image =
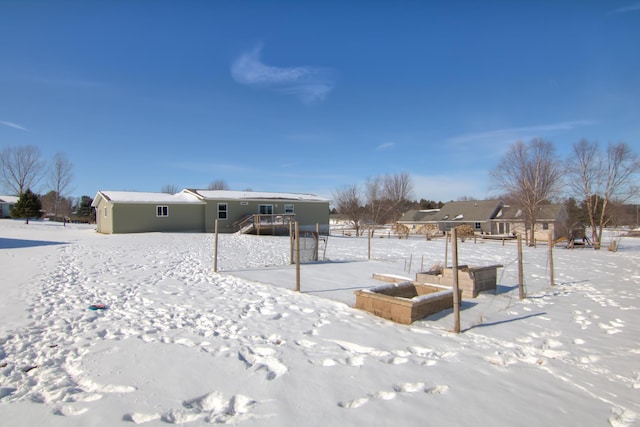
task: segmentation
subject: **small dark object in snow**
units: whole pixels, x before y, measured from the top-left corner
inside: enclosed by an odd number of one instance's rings
[[[104,304],[100,303],[96,304],[93,304],[89,306],[89,309],[92,310],[102,310],[106,309],[106,306]]]
[[[30,371],[39,367],[38,365],[32,365],[34,366],[30,366],[23,369],[23,372],[26,373],[30,372]]]

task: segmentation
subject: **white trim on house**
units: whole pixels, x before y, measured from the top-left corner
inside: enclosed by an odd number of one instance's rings
[[[272,192],[244,191],[216,190],[190,190],[186,189],[182,191],[187,194],[195,194],[206,199],[219,200],[275,200],[279,199],[286,200],[313,201],[324,202],[328,202],[329,200],[313,194],[296,193]]]
[[[173,194],[162,193],[144,192],[112,191],[99,191],[94,200],[100,195],[109,201],[120,203],[145,203],[156,204],[179,203],[185,203],[204,204],[204,202],[194,195],[183,191],[179,193]]]

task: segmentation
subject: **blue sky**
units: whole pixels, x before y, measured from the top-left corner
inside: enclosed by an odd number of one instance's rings
[[[46,160],[63,151],[74,164],[73,196],[94,195],[99,190],[159,191],[168,183],[182,188],[203,188],[216,179],[224,179],[232,189],[313,193],[330,198],[334,190],[376,175],[408,172],[413,178],[415,199],[452,200],[465,196],[484,198],[492,195],[489,174],[511,143],[540,136],[554,143],[561,159],[581,137],[605,143],[625,141],[640,152],[640,2],[636,1],[207,1],[0,1],[0,148],[32,144],[40,147]]]

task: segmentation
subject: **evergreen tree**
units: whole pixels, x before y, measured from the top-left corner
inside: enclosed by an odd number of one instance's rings
[[[91,206],[93,201],[92,197],[86,196],[82,196],[78,203],[75,207],[75,215],[81,218],[86,221],[91,222],[95,222],[95,217],[96,213],[93,207]]]
[[[11,216],[14,218],[25,218],[28,225],[29,218],[36,218],[40,217],[40,212],[42,207],[40,199],[38,195],[34,193],[28,188],[20,196],[14,207],[11,210]]]

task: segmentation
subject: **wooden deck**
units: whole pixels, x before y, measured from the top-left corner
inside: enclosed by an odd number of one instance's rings
[[[289,228],[295,223],[295,214],[253,214],[247,216],[241,220],[234,224],[238,232],[244,234],[277,234],[286,231],[288,235]]]

